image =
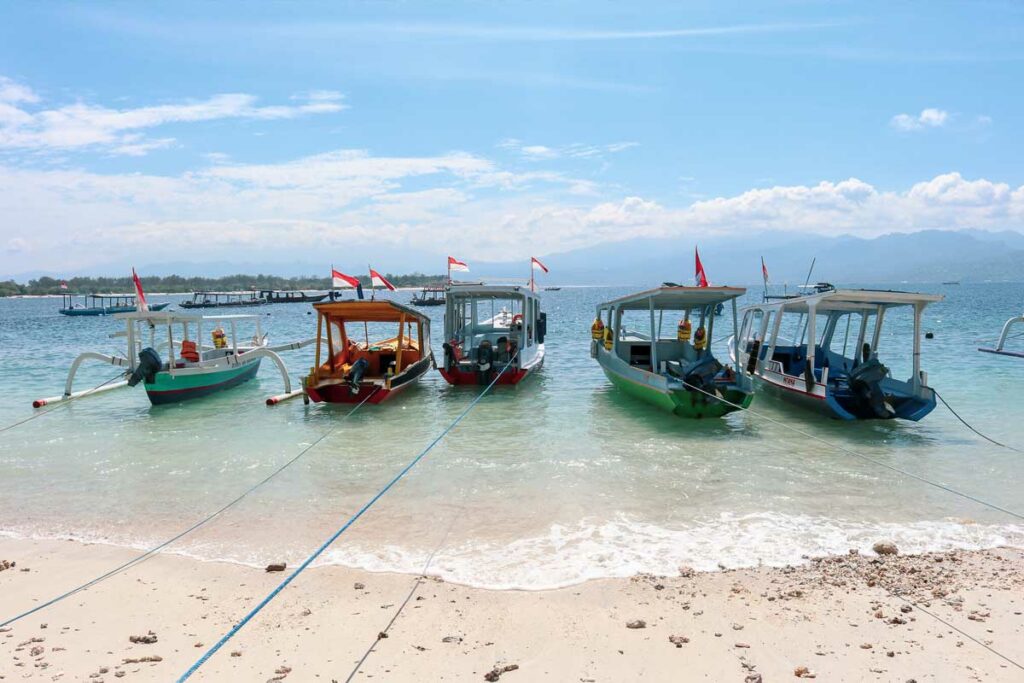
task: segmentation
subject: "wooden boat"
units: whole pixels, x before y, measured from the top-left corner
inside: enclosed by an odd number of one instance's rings
[[[72,364],[62,396],[37,400],[32,404],[37,407],[90,394],[95,391],[73,392],[73,382],[78,369],[84,361],[93,360],[125,369],[125,379],[104,387],[104,390],[142,384],[152,404],[158,405],[198,398],[242,384],[256,376],[263,358],[269,358],[279,368],[287,393],[292,389],[285,365],[278,353],[312,344],[312,339],[271,347],[261,329],[261,317],[256,315],[201,316],[169,312],[148,311],[117,314],[116,318],[125,322],[125,330],[112,336],[126,339],[126,355],[116,356],[94,352],[86,352],[79,355]],[[242,333],[239,329],[242,324],[251,325],[251,330]],[[210,345],[202,344],[206,331],[210,334]]]
[[[259,290],[258,297],[266,300],[267,304],[284,303],[316,303],[322,301],[328,297],[328,293],[318,294],[308,294],[302,291],[288,290]]]
[[[259,295],[256,291],[244,292],[193,292],[192,299],[183,301],[179,304],[182,309],[196,309],[230,307],[244,307],[270,304],[267,299]]]
[[[111,294],[103,295],[95,294],[83,295],[81,303],[76,303],[73,295],[64,294],[62,298],[62,308],[58,310],[60,314],[68,316],[93,316],[112,315],[120,313],[135,312],[137,308],[135,295],[129,294]],[[149,304],[150,311],[159,311],[165,309],[170,303]]]
[[[412,385],[427,372],[434,362],[429,339],[430,318],[413,309],[389,300],[342,300],[313,304],[318,316],[315,365],[303,381],[304,401],[336,403],[381,403]]]
[[[1007,340],[1019,337],[1024,333],[1020,333],[1010,336],[1010,331],[1015,325],[1024,323],[1024,315],[1013,317],[1006,321],[1003,327],[999,338],[995,347],[979,347],[979,351],[1013,357],[1024,358],[1024,351],[1008,350],[1005,347]]]
[[[596,359],[611,382],[622,391],[678,416],[697,418],[721,416],[749,405],[753,395],[752,380],[742,369],[723,366],[715,357],[709,343],[715,330],[715,309],[730,301],[732,305],[734,333],[736,328],[736,299],[746,293],[744,288],[663,286],[598,304],[592,328],[591,355]]]
[[[432,285],[424,286],[419,295],[412,298],[411,303],[415,306],[425,307],[428,306],[443,306],[445,303],[445,298],[446,286],[442,284],[437,285]]]
[[[540,298],[529,287],[515,285],[453,284],[448,288],[444,326],[444,361],[440,371],[445,380],[454,385],[491,383],[496,372],[502,371],[497,384],[516,384],[543,365],[547,315],[540,310]]]
[[[894,419],[920,420],[935,408],[935,393],[927,384],[927,376],[920,366],[922,313],[928,304],[943,300],[941,295],[875,290],[842,290],[820,287],[805,295],[773,300],[745,308],[739,336],[730,341],[730,352],[764,387],[777,391],[785,398],[829,416],[845,420]],[[911,376],[905,380],[896,380],[881,359],[888,349],[880,349],[887,314],[894,309],[909,310],[913,326],[913,338],[910,356]],[[893,349],[891,357],[904,362]]]

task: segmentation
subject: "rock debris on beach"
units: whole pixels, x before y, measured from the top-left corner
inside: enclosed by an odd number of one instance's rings
[[[148,633],[144,635],[133,635],[129,637],[130,643],[143,644],[151,644],[156,643],[158,639],[156,634],[152,631],[148,631]]]
[[[879,555],[898,555],[898,548],[894,543],[886,541],[875,542],[873,547],[874,552]]]
[[[282,562],[283,563],[273,563],[266,566],[265,571],[269,573],[272,572],[283,572],[287,568],[287,564]]]
[[[638,620],[633,620],[626,623],[626,627],[629,629],[644,629],[647,625],[646,621],[640,619],[636,619]]]
[[[688,637],[679,635],[670,635],[668,639],[670,643],[674,644],[677,648],[681,648],[685,644],[690,642],[690,639]]]
[[[513,671],[518,670],[519,667],[516,663],[503,666],[497,665],[490,671],[484,675],[484,679],[491,682],[498,681],[502,674]]]
[[[5,560],[1,560],[0,563],[0,572],[5,570],[14,568],[17,562]]]

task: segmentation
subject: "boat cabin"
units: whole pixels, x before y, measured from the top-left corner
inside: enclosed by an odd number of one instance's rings
[[[308,397],[315,401],[338,402],[358,402],[372,393],[371,402],[378,403],[394,391],[417,379],[428,370],[432,361],[429,338],[430,318],[412,309],[390,300],[344,300],[314,304],[318,316],[317,325],[315,365],[304,382]]]
[[[829,414],[843,419],[894,418],[918,420],[934,408],[935,398],[920,364],[922,314],[928,304],[943,300],[941,295],[875,290],[839,290],[828,287],[803,296],[775,300],[745,308],[737,345],[739,360],[761,381]],[[891,329],[885,334],[886,325],[899,319],[912,330],[910,349],[890,348],[888,344],[894,335]],[[893,379],[891,366],[910,375],[906,380]]]
[[[116,318],[125,322],[126,329],[111,336],[126,338],[129,363],[132,367],[136,367],[139,354],[144,347],[152,348],[165,358],[164,369],[170,370],[188,368],[203,362],[242,354],[253,349],[265,346],[267,338],[262,329],[260,315],[233,315],[207,316],[169,312],[150,312],[119,313]]]
[[[498,383],[515,383],[542,364],[547,320],[538,295],[525,285],[452,284],[447,291],[444,329],[445,353],[442,375],[452,384],[486,384],[491,380],[493,371],[504,370]]]

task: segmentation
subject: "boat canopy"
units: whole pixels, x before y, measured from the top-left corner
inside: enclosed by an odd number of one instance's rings
[[[633,294],[601,304],[601,308],[616,307],[621,310],[647,310],[653,307],[656,310],[682,310],[697,306],[711,305],[732,300],[746,293],[746,289],[737,287],[693,287],[678,286],[674,287],[661,287]]]
[[[941,294],[928,294],[887,290],[852,289],[850,290],[830,290],[793,298],[780,299],[767,304],[761,304],[758,308],[784,307],[787,312],[806,313],[810,307],[821,313],[832,311],[853,311],[876,310],[880,307],[886,308],[902,306],[922,306],[944,300]]]
[[[226,321],[235,321],[247,319],[260,320],[261,316],[250,314],[213,315],[207,316],[169,311],[136,311],[116,314],[114,319],[141,320],[161,324],[192,323],[205,320]]]
[[[388,300],[340,300],[329,302],[317,303],[313,305],[319,314],[336,319],[363,322],[397,322],[406,317],[429,324],[429,317],[410,307]]]

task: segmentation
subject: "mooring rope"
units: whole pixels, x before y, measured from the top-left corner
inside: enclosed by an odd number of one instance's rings
[[[187,670],[177,679],[178,683],[182,683],[189,678],[247,624],[318,557],[374,505],[381,498],[411,470],[449,433],[453,430],[488,393],[514,361],[519,354],[518,348],[505,365],[467,407],[414,458],[406,465],[383,487],[310,555],[277,586],[254,607],[234,626],[211,647]]]
[[[109,379],[94,387],[78,395],[69,397],[54,407],[44,411],[37,411],[28,417],[0,428],[0,433],[2,433],[36,419],[57,411],[70,404],[77,399],[86,397],[108,385],[112,382],[125,376],[126,372],[122,371]]]
[[[850,454],[872,463],[975,502],[1019,519],[1024,519],[1024,515],[983,500],[900,468],[884,463],[790,425],[726,399],[680,379],[682,384],[744,412],[747,412],[802,435],[816,440],[842,452]],[[981,640],[969,634],[935,614],[919,606],[916,602],[882,584],[882,588],[892,597],[897,598],[911,605],[952,629],[1018,668],[1024,670],[1024,665],[995,649]]]
[[[1013,446],[1002,443],[984,434],[970,424],[953,409],[949,404],[939,393],[933,389],[936,396],[951,413],[965,426],[970,430],[982,438],[996,445],[1019,453],[1024,452]]]
[[[148,550],[144,553],[108,571],[93,579],[9,619],[0,623],[1,628],[20,620],[100,583],[143,562],[175,542],[209,523],[236,505],[249,495],[273,479],[336,431],[339,427],[335,425],[281,466],[228,503],[181,532]],[[350,411],[340,418],[339,422],[347,419],[368,401],[377,391],[379,387],[372,391]]]
[[[794,432],[822,443],[834,449],[862,459],[869,462],[974,502],[989,508],[1020,519],[1024,521],[1024,514],[1005,508],[972,495],[958,490],[896,466],[888,464],[798,428],[792,425],[731,401],[725,398],[709,392],[700,387],[679,379],[682,384],[690,388],[742,411],[748,412]]]

